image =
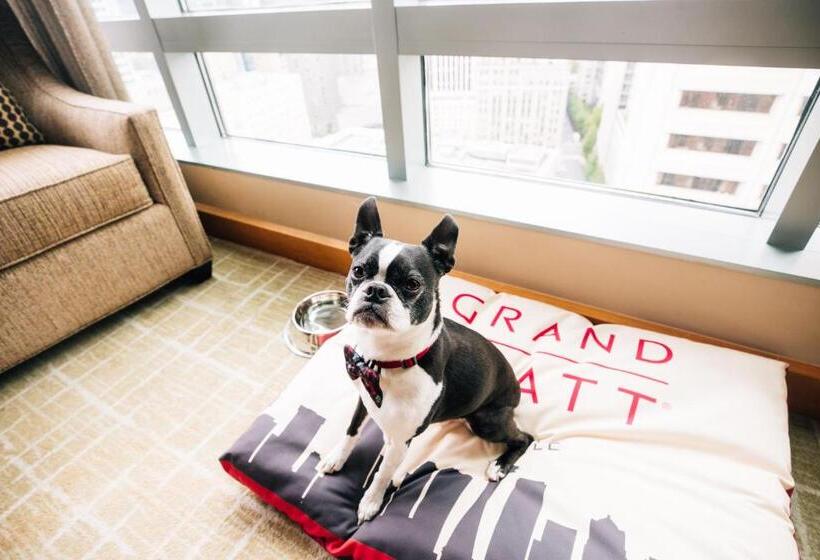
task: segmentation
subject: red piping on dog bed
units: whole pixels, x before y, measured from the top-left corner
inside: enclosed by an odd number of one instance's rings
[[[229,460],[220,460],[221,465],[226,472],[257,495],[265,502],[277,509],[299,525],[303,531],[325,548],[332,556],[339,558],[355,558],[359,560],[395,560],[394,558],[380,551],[354,539],[342,539],[315,521],[297,507],[283,499],[278,494],[263,486],[238,469]]]

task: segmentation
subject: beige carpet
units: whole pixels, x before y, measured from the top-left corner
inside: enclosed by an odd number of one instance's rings
[[[0,557],[5,558],[252,558],[292,559],[325,558],[326,554],[289,521],[253,497],[222,471],[216,459],[296,374],[303,361],[287,353],[280,336],[294,303],[316,290],[343,286],[340,276],[214,239],[215,278],[201,285],[166,290],[53,349],[34,360],[0,377]],[[796,416],[791,423],[795,475],[799,483],[794,499],[794,515],[804,559],[820,558],[820,431],[816,422]]]

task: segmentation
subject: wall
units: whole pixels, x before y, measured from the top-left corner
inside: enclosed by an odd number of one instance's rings
[[[460,229],[456,266],[461,270],[639,317],[820,364],[820,287],[587,241],[500,223],[456,216]],[[344,240],[349,238],[361,196],[313,188],[240,173],[187,164],[181,166],[195,200],[258,218]],[[386,235],[407,242],[420,242],[440,219],[440,212],[382,200],[379,207]]]

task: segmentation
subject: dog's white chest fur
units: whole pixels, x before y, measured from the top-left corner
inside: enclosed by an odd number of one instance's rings
[[[414,436],[423,423],[441,392],[443,386],[435,382],[419,365],[404,369],[382,370],[380,384],[383,394],[382,407],[377,407],[359,379],[356,382],[362,401],[374,422],[378,425],[387,441],[402,444]]]

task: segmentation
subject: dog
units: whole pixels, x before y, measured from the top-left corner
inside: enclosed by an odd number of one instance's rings
[[[352,263],[345,283],[349,301],[346,313],[351,344],[344,348],[347,370],[359,391],[359,398],[344,439],[322,459],[317,469],[326,475],[341,470],[357,442],[363,421],[369,415],[382,431],[385,443],[380,466],[358,505],[358,520],[360,524],[371,519],[380,511],[385,494],[391,482],[398,488],[405,473],[398,471],[411,441],[432,423],[453,419],[465,419],[474,434],[488,441],[506,444],[506,450],[488,465],[486,473],[489,480],[498,481],[512,470],[515,463],[533,441],[533,437],[519,429],[514,420],[514,411],[520,400],[519,384],[509,363],[495,346],[478,333],[440,315],[439,280],[453,268],[459,226],[447,214],[420,245],[406,244],[384,238],[376,202],[371,196],[359,208],[354,232],[349,244]]]

